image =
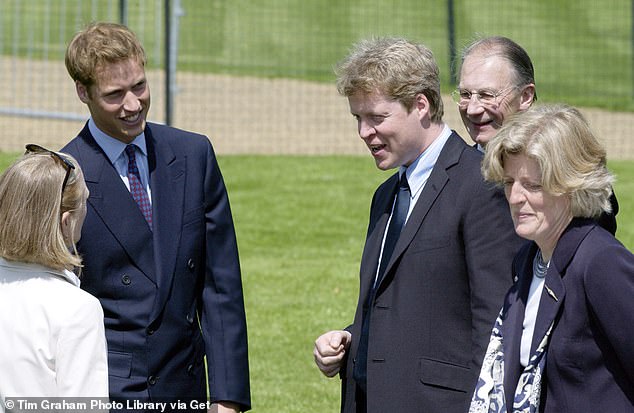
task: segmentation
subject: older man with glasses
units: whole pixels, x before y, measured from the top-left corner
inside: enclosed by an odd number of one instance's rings
[[[458,89],[452,95],[458,106],[464,124],[470,136],[478,148],[482,150],[508,117],[514,113],[528,109],[537,98],[535,86],[534,71],[531,60],[523,48],[508,38],[500,37],[489,37],[474,42],[463,51]]]
[[[508,117],[517,112],[527,110],[537,99],[534,69],[531,59],[525,49],[511,39],[500,36],[480,38],[467,46],[462,53],[462,59],[458,88],[451,95],[457,104],[464,124],[470,136],[479,150],[483,151],[487,144],[496,134]],[[617,225],[616,218],[619,208],[614,192],[610,198],[612,212],[602,214],[598,221],[601,226],[613,234],[616,234]]]

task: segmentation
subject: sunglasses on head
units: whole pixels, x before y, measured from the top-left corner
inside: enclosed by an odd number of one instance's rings
[[[41,146],[34,144],[28,144],[24,147],[26,148],[25,154],[38,154],[49,155],[55,159],[65,169],[66,173],[63,181],[62,188],[62,197],[70,175],[71,170],[75,169],[75,166],[67,159],[56,152],[47,149]]]

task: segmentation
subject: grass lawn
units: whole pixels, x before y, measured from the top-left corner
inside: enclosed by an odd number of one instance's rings
[[[314,339],[327,330],[345,327],[352,321],[358,294],[358,270],[366,229],[371,198],[375,187],[390,174],[378,171],[369,157],[251,156],[223,156],[220,161],[228,187],[238,234],[242,262],[249,329],[254,412],[336,412],[339,405],[340,379],[326,379],[313,364],[312,349]],[[619,176],[615,188],[620,204],[618,237],[632,250],[634,243],[634,162],[613,162],[609,166]]]
[[[390,174],[376,170],[373,160],[366,156],[237,156],[222,156],[219,160],[228,188],[236,226],[242,266],[249,335],[253,411],[282,413],[299,412],[336,412],[339,405],[339,379],[326,379],[314,365],[312,355],[313,340],[327,330],[346,327],[352,320],[358,293],[358,269],[365,236],[371,198],[376,186]],[[618,177],[615,188],[620,204],[618,236],[631,251],[634,244],[634,161],[610,162],[610,167]],[[16,156],[4,153],[0,158],[0,168],[5,168]]]
[[[229,156],[221,158],[221,165],[228,187],[237,229],[242,263],[249,330],[254,412],[337,412],[339,400],[339,379],[327,380],[314,365],[312,355],[313,340],[328,329],[342,328],[351,323],[358,294],[358,271],[373,189],[388,175],[379,172],[371,159],[364,157]]]
[[[619,212],[617,216],[617,237],[630,251],[634,251],[634,161],[613,161],[608,164],[609,168],[616,176],[616,183],[614,189],[616,195],[619,203]]]

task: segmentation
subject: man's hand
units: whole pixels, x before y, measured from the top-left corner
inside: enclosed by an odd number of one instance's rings
[[[351,333],[341,330],[334,330],[326,333],[320,336],[315,342],[313,354],[316,364],[323,374],[328,377],[333,377],[338,373],[343,363],[345,354],[350,345],[351,339]]]
[[[218,402],[212,404],[210,408],[208,409],[208,413],[240,413],[239,405],[231,402]]]

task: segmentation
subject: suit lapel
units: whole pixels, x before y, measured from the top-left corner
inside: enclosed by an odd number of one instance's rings
[[[523,369],[520,363],[520,350],[525,310],[532,278],[532,260],[537,250],[537,244],[531,243],[529,249],[523,256],[523,260],[517,263],[517,268],[514,262],[513,272],[513,276],[518,278],[517,284],[513,286],[508,298],[508,302],[512,303],[505,315],[502,328],[504,359],[505,360],[504,369],[504,385],[505,389],[514,389],[518,381]],[[507,406],[512,406],[514,398],[513,391],[506,391]]]
[[[152,234],[140,210],[118,174],[90,133],[86,125],[80,134],[83,138],[82,145],[78,145],[79,157],[87,186],[90,192],[88,202],[106,226],[120,243],[136,266],[152,281],[156,283],[154,260],[152,245]],[[139,212],[122,214],[122,210]]]
[[[562,309],[562,305],[564,301],[566,293],[564,281],[565,274],[568,266],[572,260],[580,244],[593,227],[586,224],[591,220],[581,219],[574,219],[561,236],[553,253],[545,280],[544,289],[542,293],[533,339],[531,345],[531,354],[536,350],[539,343],[546,333],[548,328],[553,321],[555,322]]]
[[[385,190],[378,191],[373,206],[369,229],[366,238],[366,242],[361,263],[361,276],[360,297],[366,297],[374,282],[378,266],[378,261],[381,250],[382,243],[398,186],[398,174],[395,174],[384,183]]]
[[[523,369],[520,363],[520,350],[527,299],[533,276],[532,262],[537,250],[537,245],[532,243],[522,262],[518,266],[516,275],[520,278],[517,287],[508,299],[513,304],[506,315],[502,329],[505,365],[505,374],[504,379],[506,392],[507,405],[512,406],[514,398],[514,391]],[[559,272],[551,266],[548,271],[540,300],[538,312],[531,344],[530,357],[535,353],[539,344],[546,334],[550,326],[558,317],[565,294],[565,289]]]
[[[171,147],[165,140],[155,136],[152,128],[149,124],[145,131],[149,155],[150,183],[152,190],[152,196],[154,228],[153,240],[154,252],[156,258],[156,272],[158,291],[151,319],[157,318],[171,290],[177,252],[180,241],[184,199],[185,159],[177,158]]]
[[[406,223],[396,244],[391,258],[386,268],[386,276],[382,279],[381,284],[387,279],[392,267],[410,244],[414,238],[429,211],[442,190],[449,180],[447,169],[458,163],[460,157],[464,148],[459,147],[461,142],[465,148],[466,144],[454,132],[445,144],[433,169]],[[398,177],[395,182],[395,191],[398,184]],[[390,209],[388,209],[387,214],[389,218]]]
[[[531,355],[535,353],[539,344],[546,334],[550,325],[554,322],[558,315],[565,296],[565,289],[562,276],[555,266],[551,265],[548,270],[542,292],[531,345]]]

